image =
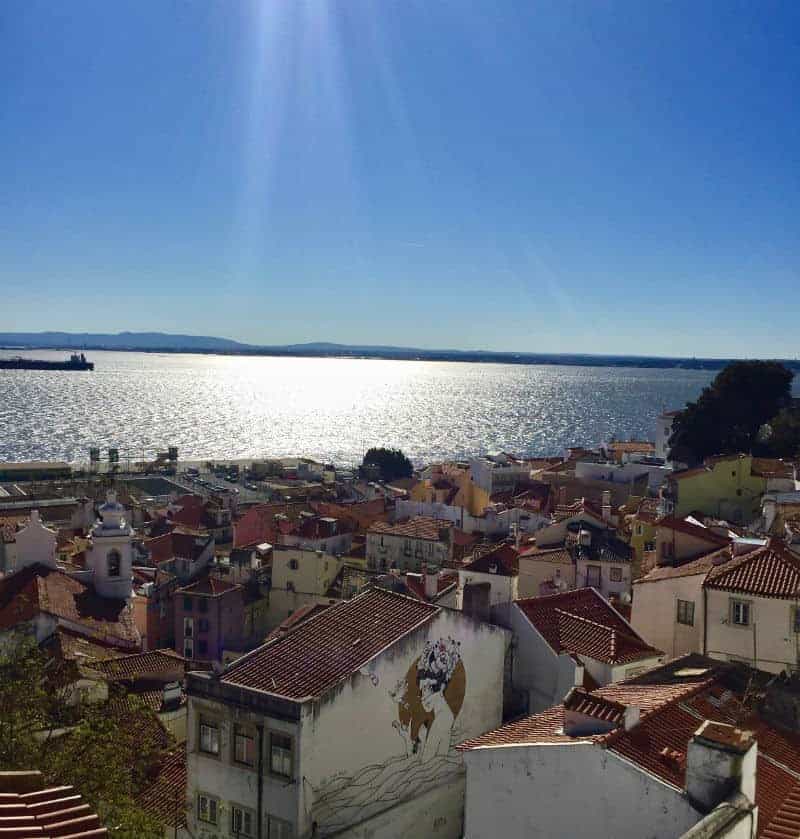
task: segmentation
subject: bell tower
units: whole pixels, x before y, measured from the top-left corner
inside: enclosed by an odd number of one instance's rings
[[[124,506],[118,502],[114,491],[108,491],[107,500],[99,509],[100,518],[91,530],[91,545],[86,554],[86,569],[92,571],[92,582],[97,593],[102,597],[127,600],[132,596],[133,530],[126,520]]]

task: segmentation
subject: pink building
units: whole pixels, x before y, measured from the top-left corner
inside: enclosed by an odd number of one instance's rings
[[[224,649],[236,648],[242,641],[245,624],[244,591],[242,586],[210,576],[178,589],[174,593],[175,629],[175,650],[189,660],[222,663]]]

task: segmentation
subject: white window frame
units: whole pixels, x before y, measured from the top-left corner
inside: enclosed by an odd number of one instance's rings
[[[204,754],[219,757],[220,753],[220,728],[219,723],[213,720],[204,720],[201,718],[199,722],[198,731],[198,743],[199,751]],[[204,742],[207,736],[210,748],[204,748]]]
[[[243,726],[235,725],[233,736],[233,759],[236,764],[251,767],[255,766],[256,758],[256,740],[253,732],[249,729]],[[250,751],[250,759],[244,759],[239,756],[239,744],[240,738],[250,742],[249,750],[246,744],[244,750],[245,755]]]
[[[230,807],[230,828],[231,836],[249,839],[255,836],[256,824],[256,820],[254,811],[241,805],[231,802]],[[240,825],[237,832],[237,820]],[[246,827],[249,821],[249,829]]]
[[[749,628],[752,624],[752,601],[730,598],[730,621],[731,625],[743,628]],[[737,620],[737,611],[740,618],[746,609],[746,621]]]
[[[294,739],[291,735],[281,731],[274,731],[269,731],[268,739],[269,753],[269,770],[270,774],[285,778],[292,778],[294,766]],[[290,744],[288,750],[282,746],[277,746],[273,745],[273,737],[287,738]],[[275,761],[276,751],[278,754],[278,761]],[[288,761],[288,771],[284,771],[287,767],[285,766]],[[278,768],[275,767],[277,762]]]
[[[194,638],[194,619],[190,617],[184,617],[183,622],[184,633],[184,638]]]
[[[218,825],[219,817],[219,801],[216,797],[200,792],[197,795],[197,820],[206,824]]]
[[[184,658],[189,659],[194,659],[194,640],[191,638],[185,638],[183,644],[183,652]]]
[[[621,567],[611,567],[609,570],[609,581],[618,583],[623,582],[623,571]],[[620,575],[615,580],[615,574]]]

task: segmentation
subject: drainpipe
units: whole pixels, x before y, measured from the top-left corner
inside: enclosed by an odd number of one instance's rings
[[[257,725],[258,755],[257,792],[257,839],[262,839],[263,833],[263,773],[264,745],[263,724]]]
[[[702,588],[703,592],[704,617],[703,624],[703,656],[707,655],[707,631],[708,619],[707,596],[707,590],[704,585]]]

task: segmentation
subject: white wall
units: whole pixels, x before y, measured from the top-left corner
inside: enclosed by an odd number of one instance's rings
[[[659,581],[634,583],[631,622],[632,626],[648,643],[665,652],[668,657],[677,657],[691,652],[702,653],[704,609],[702,586],[705,573],[689,576],[665,579]],[[677,599],[694,602],[694,626],[677,623]]]
[[[681,792],[633,766],[611,752],[590,744],[538,745],[475,749],[465,753],[467,777],[464,839],[548,839],[596,836],[617,839],[674,839],[701,818]]]
[[[709,589],[707,593],[707,605],[708,613],[706,646],[708,655],[716,658],[745,660],[749,662],[756,660],[755,668],[777,674],[788,667],[796,667],[800,656],[800,637],[793,632],[792,615],[795,602],[787,600],[753,597]],[[733,598],[750,602],[750,627],[737,626],[730,622],[730,602]]]
[[[456,612],[444,611],[426,625],[392,646],[303,716],[300,760],[304,777],[300,805],[301,814],[306,814],[298,832],[302,835],[316,821],[322,835],[369,819],[393,806],[397,798],[415,800],[423,793],[438,788],[441,801],[449,800],[448,784],[463,771],[460,754],[453,749],[456,744],[501,724],[503,664],[509,634],[501,629],[472,621]],[[464,681],[463,700],[456,716],[441,705],[426,738],[422,728],[416,753],[409,746],[409,732],[402,733],[398,710],[405,694],[407,676],[416,670],[417,661],[427,641],[452,638],[459,642]],[[439,804],[418,813],[415,836],[460,837],[460,823],[437,824]]]
[[[490,608],[504,603],[510,603],[518,598],[518,579],[517,575],[511,576],[470,571],[471,570],[458,569],[458,593],[457,608],[463,608],[463,591],[466,584],[473,584],[490,583],[489,603]]]
[[[56,548],[57,536],[56,532],[44,526],[39,517],[38,511],[33,510],[28,524],[16,533],[16,556],[14,569],[18,570],[37,563],[52,568],[56,568]]]
[[[452,557],[452,543],[379,533],[368,532],[367,537],[366,556],[368,567],[380,570],[390,569],[393,564],[400,570],[420,571],[423,563],[432,563],[440,567]]]

